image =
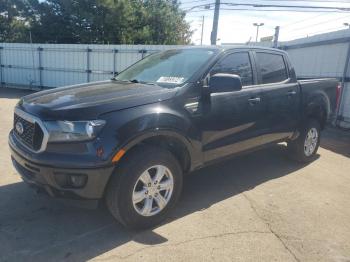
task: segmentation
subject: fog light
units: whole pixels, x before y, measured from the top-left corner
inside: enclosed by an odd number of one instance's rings
[[[64,173],[55,173],[55,179],[58,185],[62,187],[63,188],[81,188],[85,186],[87,182],[88,177],[84,174],[80,174]]]
[[[78,188],[85,186],[86,182],[87,182],[87,178],[86,175],[70,175],[70,182],[71,186],[76,187],[80,187]]]

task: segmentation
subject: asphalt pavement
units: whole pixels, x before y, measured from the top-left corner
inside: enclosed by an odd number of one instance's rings
[[[12,166],[7,141],[7,135],[11,128],[13,119],[13,108],[20,97],[28,92],[0,88],[0,261],[84,261],[88,260],[107,261],[350,261],[350,131],[342,131],[329,128],[323,132],[322,143],[317,159],[308,165],[299,164],[287,159],[285,145],[280,145],[228,160],[195,172],[186,178],[183,195],[177,207],[163,224],[151,230],[139,232],[128,231],[116,222],[104,207],[94,210],[77,208],[69,203],[38,194],[22,182]]]

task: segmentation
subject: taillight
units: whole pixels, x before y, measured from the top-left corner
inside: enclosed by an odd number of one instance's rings
[[[341,84],[339,83],[336,89],[336,107],[338,110],[340,101],[341,93]]]

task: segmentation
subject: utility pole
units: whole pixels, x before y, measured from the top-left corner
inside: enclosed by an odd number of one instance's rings
[[[217,38],[218,26],[219,15],[220,5],[220,0],[216,0],[215,3],[214,16],[212,29],[211,36],[211,45],[216,45]]]
[[[278,47],[278,43],[279,35],[280,26],[276,26],[275,28],[274,41],[273,47],[276,48]]]
[[[256,38],[256,42],[258,42],[259,28],[259,27],[264,25],[264,23],[252,23],[254,24],[252,25],[257,27]]]
[[[205,18],[203,14],[202,18],[201,31],[201,37],[200,44],[202,45],[203,40],[203,36],[204,24],[204,20]]]

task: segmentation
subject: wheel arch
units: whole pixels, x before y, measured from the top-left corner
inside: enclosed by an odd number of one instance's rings
[[[163,130],[159,130],[155,132],[147,132],[134,138],[123,146],[122,147],[125,152],[120,161],[124,161],[131,152],[142,146],[155,146],[163,148],[171,152],[179,162],[182,168],[184,173],[188,172],[191,168],[194,151],[193,147],[191,143],[187,138],[175,131]]]
[[[305,120],[312,118],[317,120],[320,123],[321,129],[325,129],[324,128],[327,122],[328,117],[330,113],[330,102],[326,94],[325,94],[321,92],[310,99],[310,100],[306,107],[305,117],[306,119]]]

